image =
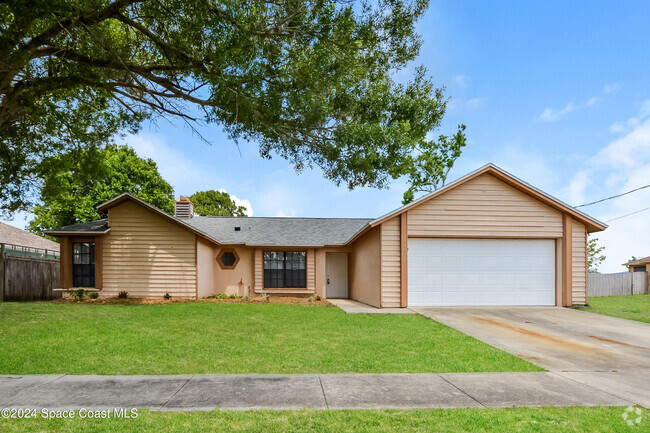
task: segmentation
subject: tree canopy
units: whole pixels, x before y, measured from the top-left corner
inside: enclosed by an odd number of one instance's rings
[[[600,265],[607,257],[602,253],[606,248],[598,245],[598,238],[589,237],[587,246],[588,258],[588,272],[597,273]]]
[[[82,147],[99,152],[120,131],[136,131],[146,117],[169,116],[182,119],[195,128],[195,120],[220,125],[234,139],[256,140],[265,159],[277,154],[291,162],[297,170],[317,166],[337,185],[384,187],[393,178],[411,173],[412,153],[440,124],[447,104],[441,88],[436,88],[423,68],[414,68],[409,79],[397,81],[394,77],[418,56],[422,39],[414,27],[428,5],[428,0],[384,0],[359,2],[328,0],[301,1],[291,0],[30,0],[9,0],[0,4],[0,210],[8,212],[29,208],[55,159]]]
[[[207,191],[200,191],[195,193],[189,197],[194,206],[194,213],[203,216],[232,216],[243,217],[248,216],[246,212],[246,207],[237,205],[226,191],[209,190]]]
[[[104,217],[97,212],[96,206],[123,193],[129,193],[169,213],[174,213],[173,188],[160,176],[155,162],[150,159],[140,158],[133,149],[126,146],[111,145],[103,149],[80,150],[81,155],[74,155],[70,152],[54,157],[50,162],[58,167],[46,176],[40,196],[41,203],[34,208],[34,219],[29,222],[27,230],[42,235],[44,230],[62,226],[95,220]]]

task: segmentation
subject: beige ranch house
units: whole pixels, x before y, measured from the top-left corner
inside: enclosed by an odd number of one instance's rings
[[[325,298],[348,298],[377,307],[480,305],[549,305],[566,306],[587,303],[587,233],[605,230],[606,225],[550,196],[493,165],[489,164],[442,188],[377,219],[321,218],[207,217],[194,215],[192,203],[186,197],[177,202],[174,217],[128,194],[121,195],[99,206],[100,211],[107,213],[107,219],[65,227],[47,232],[61,240],[61,288],[88,287],[98,289],[101,297],[112,297],[125,290],[130,296],[199,298],[222,293],[254,296],[258,294],[305,296],[316,295]]]

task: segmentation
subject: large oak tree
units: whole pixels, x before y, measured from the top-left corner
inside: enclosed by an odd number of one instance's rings
[[[447,104],[441,89],[434,86],[423,68],[405,69],[419,52],[421,40],[414,27],[428,5],[426,0],[384,0],[363,2],[326,0],[305,1],[285,0],[9,0],[0,4],[0,209],[8,212],[29,208],[36,198],[46,170],[53,170],[47,160],[74,149],[106,146],[119,131],[135,131],[147,116],[169,116],[183,119],[195,128],[197,121],[218,124],[232,137],[258,141],[262,157],[281,156],[294,164],[297,170],[312,166],[320,167],[327,178],[352,188],[359,186],[385,186],[390,179],[412,172],[412,153],[440,123]],[[394,74],[402,69],[407,79],[396,81]]]

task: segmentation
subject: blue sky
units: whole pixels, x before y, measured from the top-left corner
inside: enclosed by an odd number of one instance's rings
[[[425,40],[417,64],[425,64],[438,86],[445,86],[451,99],[441,132],[453,133],[458,123],[467,124],[468,145],[449,178],[457,178],[490,161],[574,206],[650,183],[650,34],[647,30],[650,2],[559,1],[533,2],[455,1],[433,1],[419,28]],[[399,206],[405,183],[395,180],[389,190],[361,189],[350,192],[344,187],[336,188],[316,170],[296,174],[288,163],[278,157],[270,161],[260,159],[255,143],[240,142],[239,148],[214,125],[199,129],[215,145],[207,146],[185,126],[161,121],[156,126],[146,125],[139,135],[125,140],[142,155],[155,159],[163,176],[174,186],[176,195],[207,189],[224,189],[247,203],[255,216],[377,217]],[[601,271],[618,272],[630,256],[650,256],[650,211],[611,222],[610,228],[599,236],[608,257]],[[604,221],[650,206],[650,189],[583,210]],[[11,223],[20,227],[25,223],[20,216]]]

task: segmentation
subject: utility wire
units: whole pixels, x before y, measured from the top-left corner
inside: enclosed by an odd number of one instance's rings
[[[637,191],[643,189],[650,187],[650,185],[647,185],[640,187],[620,194],[609,197],[603,199],[588,203],[575,206],[575,208],[583,207],[592,205],[608,200],[620,197]]]
[[[631,213],[614,218],[609,220],[605,221],[607,223],[629,216],[639,213],[649,210],[650,210],[650,207],[648,207]]]

